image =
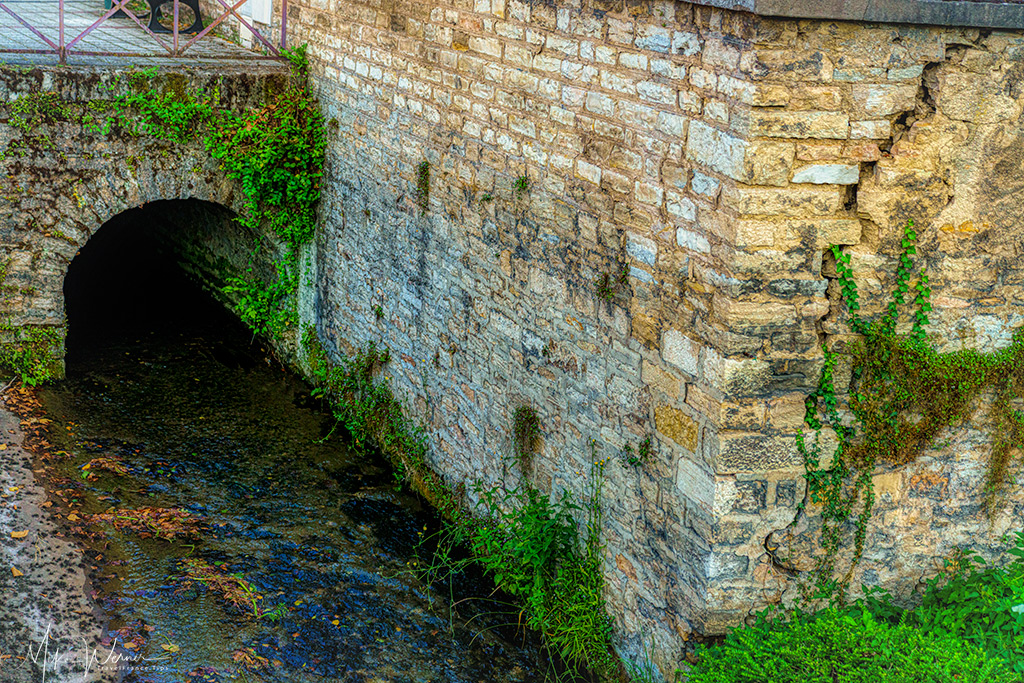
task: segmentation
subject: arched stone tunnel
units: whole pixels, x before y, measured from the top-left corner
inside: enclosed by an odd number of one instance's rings
[[[170,143],[153,136],[138,137],[125,130],[102,136],[86,126],[84,120],[58,120],[48,120],[32,131],[31,144],[6,156],[6,174],[0,180],[0,264],[4,264],[0,295],[0,332],[8,342],[40,329],[63,341],[67,323],[83,330],[91,325],[123,324],[138,315],[159,314],[161,306],[177,306],[175,292],[189,279],[230,307],[230,300],[222,291],[227,279],[253,267],[252,276],[274,278],[276,253],[273,239],[260,240],[234,219],[246,201],[235,182],[226,177],[199,137],[183,143]],[[222,105],[236,110],[260,106],[280,88],[288,69],[284,65],[259,70],[234,72],[194,70],[161,76],[155,87],[216,90]],[[56,77],[38,70],[19,74],[18,81],[2,85],[13,96],[38,89],[38,78],[55,78],[52,88],[77,102],[103,100],[131,87],[118,71],[71,70]],[[0,140],[15,141],[28,139],[9,121],[0,120]],[[65,344],[53,342],[54,373],[61,374]]]
[[[229,278],[242,275],[242,269],[251,263],[258,272],[270,259],[255,249],[256,237],[236,220],[234,212],[216,203],[193,199],[177,199],[152,202],[117,214],[96,231],[68,264],[62,290],[67,320],[66,353],[73,354],[77,348],[114,333],[125,334],[177,325],[185,319],[194,324],[222,319],[222,305],[230,302],[223,290]]]

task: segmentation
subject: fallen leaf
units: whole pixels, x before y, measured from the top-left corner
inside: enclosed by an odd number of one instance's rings
[[[0,444],[0,451],[5,450],[8,448],[7,444]]]
[[[12,567],[12,574],[14,577],[18,577],[23,576],[23,572],[20,571],[16,568]]]
[[[17,539],[23,538],[27,536],[28,535],[28,531],[27,530],[23,531],[11,532],[11,537]]]
[[[78,514],[72,513],[67,516],[67,520],[70,521],[77,521],[81,518],[77,515]]]

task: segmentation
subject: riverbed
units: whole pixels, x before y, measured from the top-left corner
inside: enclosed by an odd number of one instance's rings
[[[451,584],[430,587],[415,571],[431,556],[421,544],[439,530],[440,520],[417,498],[401,489],[388,466],[374,452],[352,449],[339,426],[299,378],[279,364],[235,319],[207,303],[199,315],[115,325],[70,337],[66,380],[38,390],[39,412],[46,424],[47,447],[31,466],[44,475],[58,527],[77,539],[100,628],[98,650],[108,661],[101,679],[138,683],[178,683],[182,681],[370,681],[521,682],[542,680],[548,664],[537,639],[521,631],[490,595],[494,588],[481,576],[457,576]],[[199,524],[199,532],[162,538],[160,528],[124,529],[114,522],[140,509],[177,511]]]

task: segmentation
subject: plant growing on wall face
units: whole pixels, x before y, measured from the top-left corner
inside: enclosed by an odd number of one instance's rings
[[[512,423],[512,441],[514,453],[525,470],[528,466],[531,458],[539,451],[541,440],[541,435],[539,419],[535,410],[527,405],[521,405],[513,412]]]
[[[512,185],[515,196],[518,198],[526,194],[530,188],[530,182],[528,176],[523,175],[518,177],[514,180]]]
[[[416,193],[417,203],[421,209],[425,212],[429,209],[430,183],[430,163],[424,159],[417,167]]]
[[[284,258],[276,262],[267,283],[251,265],[244,276],[230,278],[224,291],[234,296],[239,315],[254,331],[278,340],[297,322],[296,298],[299,282],[299,250],[314,237],[326,143],[324,120],[307,82],[307,62],[305,46],[284,52],[293,67],[292,77],[281,91],[267,98],[265,105],[238,113],[220,105],[217,91],[195,94],[186,90],[184,80],[169,78],[161,92],[149,82],[158,74],[155,68],[127,74],[129,93],[97,104],[81,119],[86,128],[104,136],[116,128],[129,135],[148,136],[174,143],[202,140],[211,157],[218,160],[227,177],[239,182],[245,201],[237,220],[257,234],[268,227],[285,248]],[[253,258],[260,251],[260,243],[254,245]]]
[[[875,500],[872,476],[877,465],[899,466],[911,461],[932,443],[940,431],[971,418],[974,400],[985,390],[993,391],[992,417],[996,426],[983,498],[990,515],[995,511],[1011,458],[1024,444],[1024,412],[1015,409],[1012,401],[1024,393],[1024,329],[1015,331],[1010,347],[989,353],[966,349],[942,354],[929,344],[925,330],[932,309],[927,275],[922,268],[915,283],[911,284],[917,236],[910,221],[905,228],[891,299],[880,317],[872,321],[861,317],[858,291],[848,254],[832,246],[839,287],[850,314],[849,326],[860,337],[841,351],[824,346],[824,365],[817,389],[806,400],[805,422],[813,436],[809,440],[802,430],[796,440],[806,465],[807,502],[819,507],[822,524],[821,537],[822,554],[817,558],[812,598],[841,598],[845,593],[854,569],[864,551],[869,520]],[[846,533],[852,527],[852,561],[846,572],[839,572],[836,563]],[[840,360],[848,364],[851,378],[848,391],[841,393],[835,385]],[[909,333],[897,332],[901,310],[909,304],[912,308]],[[832,429],[838,443],[831,453],[823,452],[822,430]]]

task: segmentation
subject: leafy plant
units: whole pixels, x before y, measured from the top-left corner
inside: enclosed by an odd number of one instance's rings
[[[518,177],[513,181],[512,186],[515,195],[519,197],[527,193],[530,188],[530,181],[528,175],[523,175]]]
[[[416,195],[418,204],[423,211],[427,211],[429,207],[430,181],[430,162],[425,160],[418,164],[417,169]]]
[[[535,409],[527,405],[520,405],[515,409],[512,419],[512,439],[513,451],[520,462],[525,467],[531,457],[536,454],[539,449],[541,440],[540,422]]]
[[[615,298],[616,288],[609,273],[602,273],[595,282],[595,290],[599,298],[606,301],[610,301]]]
[[[1015,545],[1007,551],[1014,559],[1003,566],[989,566],[976,552],[961,550],[945,561],[945,570],[927,582],[921,605],[910,613],[908,621],[927,633],[936,635],[946,633],[954,634],[984,650],[992,657],[997,657],[1007,661],[1019,676],[1024,676],[1024,532],[1015,532]]]
[[[701,648],[698,662],[687,675],[690,683],[883,683],[946,683],[963,682],[1009,683],[1018,680],[1001,659],[987,655],[984,650],[950,633],[928,633],[905,622],[892,623],[877,617],[861,603],[850,607],[829,607],[813,614],[796,611],[785,620],[770,612],[759,614],[754,625],[731,630],[721,645]]]
[[[621,454],[624,462],[629,465],[635,467],[639,467],[645,464],[649,459],[653,451],[653,438],[649,433],[638,445],[634,451],[632,444],[626,444]]]
[[[60,369],[60,360],[57,353],[63,341],[62,333],[55,327],[37,327],[13,329],[9,317],[5,317],[0,324],[0,329],[14,335],[14,340],[0,344],[0,365],[13,370],[25,386],[37,386],[58,377]]]
[[[478,497],[476,518],[447,524],[440,534],[438,548],[431,561],[423,562],[420,572],[429,582],[459,571],[471,562],[479,564],[501,589],[512,595],[522,607],[520,618],[531,628],[542,633],[550,647],[569,664],[588,668],[600,677],[609,678],[617,671],[618,663],[611,650],[612,627],[604,602],[600,536],[602,463],[596,463],[591,473],[592,488],[587,502],[581,505],[565,492],[556,502],[530,485],[508,489],[501,485],[487,486],[478,482],[473,488]],[[579,514],[587,514],[586,537],[581,539],[576,519]],[[471,549],[471,557],[460,559],[454,549],[462,544]]]
[[[839,598],[846,590],[853,570],[862,555],[874,499],[872,476],[876,464],[901,465],[914,459],[945,428],[970,418],[973,401],[986,389],[994,390],[993,416],[997,425],[985,493],[987,509],[993,510],[1014,449],[1024,446],[1024,413],[1012,408],[1012,399],[1024,391],[1024,330],[1015,331],[1010,347],[986,354],[968,349],[941,354],[927,343],[925,331],[931,306],[927,275],[922,270],[915,284],[911,286],[916,237],[912,222],[905,227],[893,291],[884,313],[874,322],[861,318],[859,297],[848,254],[833,246],[839,285],[850,315],[850,328],[861,336],[841,352],[824,347],[824,364],[817,389],[807,398],[805,422],[815,436],[809,440],[801,430],[796,441],[805,462],[809,502],[820,506],[822,553],[817,560],[812,598]],[[835,570],[845,531],[853,523],[853,551],[851,565],[844,574]],[[834,386],[839,360],[849,363],[851,378],[848,393],[841,397]],[[914,311],[909,335],[897,332],[901,312],[911,294]],[[835,432],[837,444],[832,454],[822,453],[820,433],[827,426]],[[843,409],[848,409],[852,420],[844,420]]]

